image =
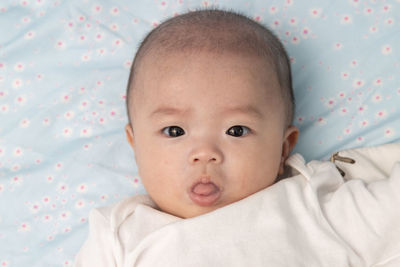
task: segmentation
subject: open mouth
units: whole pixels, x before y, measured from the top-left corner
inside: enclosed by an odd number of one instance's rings
[[[203,206],[210,206],[214,204],[220,197],[221,195],[221,191],[219,187],[212,182],[202,183],[204,182],[198,182],[193,185],[189,193],[189,196],[192,201],[198,205]]]

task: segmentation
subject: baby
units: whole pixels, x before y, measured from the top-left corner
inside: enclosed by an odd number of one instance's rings
[[[334,226],[330,227],[326,222],[338,215],[333,213],[322,214],[319,204],[333,198],[333,192],[343,185],[343,179],[332,163],[306,166],[300,154],[292,156],[289,163],[296,171],[297,176],[277,182],[285,174],[285,164],[297,140],[299,131],[292,123],[294,106],[289,59],[281,43],[268,29],[246,17],[232,12],[216,10],[205,10],[187,13],[167,20],[148,34],[137,51],[131,70],[127,92],[127,106],[129,122],[125,129],[128,140],[134,151],[139,173],[148,195],[132,197],[113,206],[95,210],[90,214],[90,236],[76,259],[76,266],[293,266],[359,266],[366,261],[358,256],[362,251],[351,239],[343,239]],[[388,257],[392,257],[397,250],[389,246]],[[315,182],[314,176],[321,172],[326,175]],[[379,227],[371,225],[380,235]]]

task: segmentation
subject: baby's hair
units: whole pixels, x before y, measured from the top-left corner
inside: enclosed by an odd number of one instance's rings
[[[276,36],[266,27],[241,14],[230,11],[211,9],[193,11],[173,17],[165,21],[151,31],[144,39],[141,43],[136,53],[131,69],[127,89],[126,100],[129,123],[131,120],[130,107],[132,103],[132,92],[134,85],[134,81],[141,62],[146,55],[154,53],[154,55],[161,57],[172,52],[189,52],[205,51],[217,53],[227,53],[231,52],[243,55],[257,56],[266,60],[274,70],[277,76],[283,101],[285,106],[286,120],[287,125],[292,124],[295,103],[292,86],[290,63],[288,56],[282,44]]]

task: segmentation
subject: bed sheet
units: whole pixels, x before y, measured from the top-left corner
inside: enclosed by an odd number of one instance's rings
[[[321,1],[314,0],[228,1],[154,0],[150,1],[62,0],[7,0],[0,2],[0,266],[70,266],[88,231],[87,220],[90,209],[116,202],[127,196],[145,192],[137,173],[132,152],[125,139],[124,130],[127,119],[124,105],[126,84],[133,55],[139,43],[146,33],[165,19],[188,10],[213,6],[239,11],[268,26],[279,36],[291,57],[295,95],[297,103],[295,121],[301,132],[299,143],[295,151],[304,155],[307,160],[325,158],[335,151],[355,147],[376,145],[400,141],[400,1],[371,0]]]

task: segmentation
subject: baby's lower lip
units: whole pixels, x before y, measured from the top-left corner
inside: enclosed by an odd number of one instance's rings
[[[213,183],[212,182],[208,183],[203,183],[199,182],[193,186],[192,187],[189,193],[189,196],[192,201],[198,205],[203,206],[210,206],[212,205],[220,198],[221,194],[221,190]]]

